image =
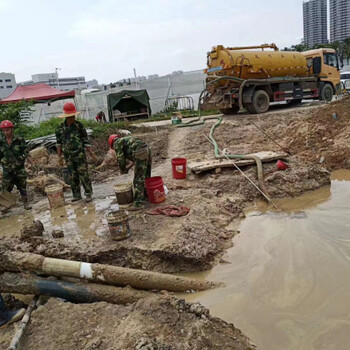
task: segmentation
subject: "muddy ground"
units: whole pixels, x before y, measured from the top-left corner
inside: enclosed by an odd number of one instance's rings
[[[212,146],[206,138],[213,123],[182,129],[171,127],[162,130],[142,130],[136,134],[150,145],[154,158],[153,174],[162,176],[169,191],[166,204],[185,205],[191,209],[187,216],[176,218],[146,215],[144,211],[130,214],[131,238],[117,242],[111,240],[103,217],[113,199],[113,184],[130,181],[132,174],[119,176],[115,169],[107,169],[102,172],[93,172],[96,198],[92,204],[79,203],[67,206],[68,210],[74,211],[76,220],[82,217],[87,220],[93,211],[93,229],[98,235],[84,235],[84,229],[77,233],[50,212],[51,220],[43,221],[45,229],[43,236],[21,240],[18,230],[1,237],[0,244],[5,245],[10,249],[38,253],[46,256],[91,262],[96,262],[173,273],[206,270],[219,262],[224,251],[232,245],[232,237],[238,233],[236,229],[245,207],[254,205],[254,201],[262,199],[261,194],[235,169],[224,169],[220,172],[214,170],[200,175],[188,174],[187,180],[173,180],[171,174],[171,158],[182,156],[190,162],[214,159]],[[237,330],[217,319],[199,319],[192,325],[194,314],[182,312],[175,328],[169,326],[175,321],[168,319],[162,329],[158,323],[168,313],[172,316],[174,299],[162,300],[156,298],[151,301],[142,301],[132,306],[118,306],[99,303],[91,305],[73,305],[52,300],[35,313],[25,340],[25,344],[41,343],[47,338],[45,345],[36,349],[113,349],[178,349],[249,349],[244,340],[233,333]],[[255,116],[238,115],[225,117],[223,123],[214,133],[220,147],[234,154],[246,154],[261,151],[280,151],[279,147],[259,131],[250,121],[254,122],[285,148],[289,149],[292,155],[285,160],[290,167],[285,171],[276,170],[276,162],[264,164],[264,179],[269,193],[273,198],[295,196],[330,183],[330,170],[350,167],[349,136],[350,98],[319,107],[299,109]],[[34,208],[35,218],[40,218],[41,212],[48,211],[47,200],[32,187],[35,203]],[[257,183],[256,166],[243,168],[251,180]],[[54,239],[50,232],[59,225],[66,237]],[[91,320],[83,328],[74,326],[84,320]],[[56,327],[39,327],[43,323],[57,324]],[[62,326],[58,325],[63,317],[66,321]],[[65,216],[66,212],[58,212],[58,217]],[[129,327],[138,331],[128,333]],[[109,319],[106,310],[114,315]],[[189,344],[190,338],[197,343]],[[114,333],[109,330],[113,326]],[[61,343],[67,347],[59,347]]]
[[[199,304],[189,304],[181,300],[177,300],[168,296],[158,296],[148,298],[127,306],[110,304],[101,302],[92,304],[73,304],[52,299],[34,312],[31,323],[26,331],[27,335],[21,345],[21,349],[56,350],[79,349],[90,350],[94,349],[113,350],[180,350],[184,349],[199,350],[205,349],[216,350],[230,349],[243,350],[251,350],[256,349],[243,334],[233,326],[209,315],[209,311]],[[0,341],[1,349],[6,349],[7,340],[13,332],[12,326],[4,330]]]

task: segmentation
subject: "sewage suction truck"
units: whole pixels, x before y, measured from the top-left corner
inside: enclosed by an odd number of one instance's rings
[[[265,44],[260,46],[226,48],[221,45],[213,47],[207,55],[206,86],[200,97],[200,106],[201,110],[218,109],[224,114],[235,114],[241,109],[246,108],[248,112],[256,114],[268,111],[271,102],[285,101],[289,103],[300,103],[302,99],[318,99],[330,102],[340,86],[339,59],[334,49],[324,48],[302,52],[280,51],[275,44]]]

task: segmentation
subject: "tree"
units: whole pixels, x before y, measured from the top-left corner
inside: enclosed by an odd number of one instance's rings
[[[0,106],[0,121],[6,120],[10,120],[11,121],[16,125],[24,124],[29,118],[30,114],[33,110],[33,101],[23,101],[25,100],[16,103],[2,104]]]
[[[340,43],[339,44],[339,50],[340,56],[344,59],[349,59],[350,57],[350,37],[345,39]]]
[[[296,51],[300,52],[305,51],[308,49],[304,41],[305,40],[301,40],[300,44],[296,44],[291,46],[290,48],[286,47],[281,51]]]

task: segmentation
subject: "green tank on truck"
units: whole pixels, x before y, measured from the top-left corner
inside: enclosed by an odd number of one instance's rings
[[[201,110],[218,109],[224,114],[235,114],[241,109],[246,108],[248,112],[257,114],[267,112],[271,102],[300,103],[302,99],[317,99],[327,101],[331,101],[333,97],[340,89],[339,59],[334,49],[324,48],[302,52],[280,51],[275,44],[265,45],[258,46],[226,48],[221,45],[213,47],[207,55],[206,84],[206,89],[201,93],[200,106]]]

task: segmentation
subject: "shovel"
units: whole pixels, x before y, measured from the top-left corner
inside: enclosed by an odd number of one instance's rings
[[[6,191],[2,192],[0,192],[0,205],[1,205],[8,209],[9,208],[13,207],[16,203],[16,199],[15,198],[10,192]]]

